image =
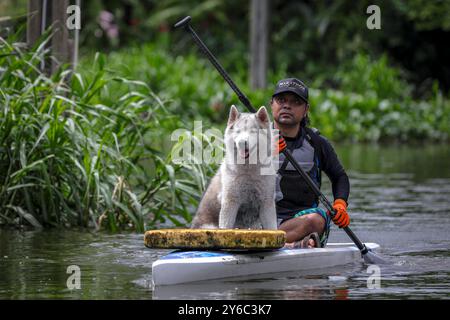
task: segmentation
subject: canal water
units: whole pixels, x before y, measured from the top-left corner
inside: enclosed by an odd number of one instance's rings
[[[313,271],[266,275],[258,277],[210,281],[179,286],[151,287],[151,264],[169,250],[151,250],[144,247],[142,234],[111,234],[75,231],[22,232],[0,229],[0,299],[351,299],[450,299],[450,145],[383,146],[377,145],[339,145],[336,149],[349,174],[351,183],[350,212],[352,229],[363,241],[380,243],[382,249],[381,255],[390,261],[389,265],[380,266],[380,283],[368,281],[368,266],[362,262],[329,269],[318,269]],[[74,284],[68,272],[69,266],[78,266],[81,276],[80,289],[69,290],[66,283]],[[329,242],[349,242],[345,233],[333,226]],[[324,183],[323,191],[330,198],[330,183]]]

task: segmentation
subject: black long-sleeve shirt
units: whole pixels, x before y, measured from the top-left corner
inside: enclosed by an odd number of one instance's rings
[[[332,190],[334,199],[342,199],[347,202],[349,197],[350,187],[349,179],[342,165],[339,160],[335,151],[329,141],[323,136],[319,135],[320,140],[321,138],[322,157],[323,155],[322,161],[321,170],[323,170],[329,178],[332,184]]]

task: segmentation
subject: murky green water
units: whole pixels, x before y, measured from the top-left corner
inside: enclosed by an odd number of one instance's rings
[[[48,298],[83,299],[304,299],[398,299],[410,298],[431,299],[450,299],[450,146],[394,146],[340,145],[337,150],[350,176],[352,188],[350,202],[350,209],[353,231],[364,241],[379,243],[382,247],[382,255],[392,261],[391,265],[381,267],[381,287],[377,289],[367,289],[367,265],[359,263],[321,271],[270,275],[251,279],[235,279],[168,287],[151,288],[151,264],[168,250],[150,250],[143,247],[143,236],[138,234],[107,235],[74,231],[24,232],[0,230],[0,299],[44,299]],[[81,290],[68,290],[67,285],[68,275],[67,268],[71,265],[79,266],[81,273]],[[345,233],[333,227],[330,242],[349,242]],[[330,196],[330,187],[325,183],[324,192]]]

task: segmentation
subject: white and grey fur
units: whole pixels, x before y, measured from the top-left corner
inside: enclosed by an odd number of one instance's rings
[[[212,179],[200,203],[195,217],[192,222],[191,228],[213,229],[218,228],[229,229],[234,228],[249,229],[277,229],[275,202],[276,172],[269,174],[262,168],[273,164],[272,142],[272,128],[266,107],[261,107],[256,114],[246,113],[239,113],[235,106],[231,106],[227,127],[225,131],[225,158],[216,174]],[[267,144],[260,145],[255,138],[255,131],[265,136]],[[259,146],[268,149],[258,151]]]

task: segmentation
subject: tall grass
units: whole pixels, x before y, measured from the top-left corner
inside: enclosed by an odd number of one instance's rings
[[[27,225],[35,228],[76,226],[102,228],[114,231],[128,229],[139,231],[164,223],[182,225],[191,219],[190,213],[204,187],[208,167],[173,165],[164,146],[168,144],[164,138],[176,127],[181,126],[181,118],[168,112],[164,103],[145,82],[131,80],[109,73],[105,67],[106,62],[104,56],[96,55],[89,72],[82,74],[62,69],[52,76],[47,76],[39,70],[40,63],[47,54],[45,43],[50,39],[47,35],[32,50],[27,50],[12,39],[0,39],[0,224],[13,225]]]

